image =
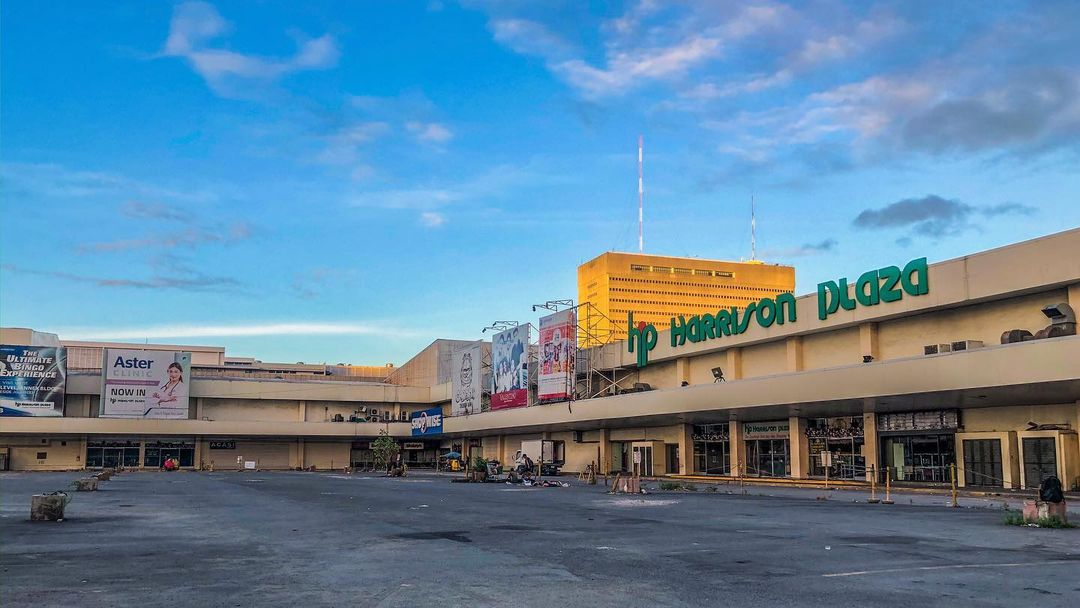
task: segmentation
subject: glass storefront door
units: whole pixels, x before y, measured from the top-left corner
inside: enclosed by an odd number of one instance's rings
[[[828,469],[828,478],[833,479],[862,479],[865,474],[865,459],[863,455],[864,435],[861,415],[852,417],[814,418],[808,420],[806,433],[808,437],[812,476],[826,477],[823,452],[829,452],[831,456],[831,464]]]
[[[634,475],[643,476],[649,476],[653,474],[653,456],[652,452],[653,448],[648,446],[636,446],[632,448],[633,454],[632,471]]]
[[[87,468],[100,468],[139,467],[139,442],[124,440],[122,441],[91,441],[87,443],[86,464]]]
[[[170,441],[147,441],[145,449],[144,466],[155,468],[162,466],[167,459],[172,458],[178,459],[180,467],[194,467],[194,441]]]
[[[790,475],[790,462],[789,439],[775,439],[773,440],[752,440],[746,441],[748,466],[746,473],[749,476],[776,477],[786,477]]]
[[[955,464],[955,434],[920,434],[918,435],[897,435],[881,437],[881,458],[894,480],[901,481],[931,482],[944,483],[950,481],[950,466]]]
[[[727,422],[718,424],[700,425],[694,425],[692,437],[694,447],[693,460],[694,472],[710,475],[730,475],[730,469],[729,426]]]

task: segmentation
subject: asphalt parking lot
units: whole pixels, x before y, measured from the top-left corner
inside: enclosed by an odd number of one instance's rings
[[[934,505],[869,505],[835,497],[819,501],[812,492],[771,497],[725,491],[611,496],[600,486],[529,488],[499,484],[452,484],[447,477],[415,475],[402,479],[320,473],[121,473],[95,493],[74,493],[64,522],[29,522],[29,495],[64,488],[78,473],[0,473],[0,603],[4,606],[119,606],[142,605],[213,606],[698,606],[708,604],[751,606],[827,605],[834,606],[1076,606],[1080,597],[1080,531],[1005,527],[1001,508],[950,509]]]

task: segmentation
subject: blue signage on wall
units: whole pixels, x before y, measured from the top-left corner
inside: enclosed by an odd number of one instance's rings
[[[412,436],[436,435],[442,433],[442,420],[443,416],[441,408],[433,408],[424,410],[411,413],[411,420]]]
[[[0,416],[63,416],[66,376],[66,350],[62,347],[51,347],[0,345]]]

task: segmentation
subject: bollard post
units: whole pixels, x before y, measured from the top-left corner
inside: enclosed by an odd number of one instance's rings
[[[885,498],[882,502],[882,504],[894,504],[894,502],[891,498],[891,467],[886,467],[886,483]]]
[[[957,480],[956,463],[950,465],[951,498],[951,508],[958,508],[958,499]]]
[[[874,504],[880,503],[876,495],[876,472],[873,464],[870,469],[871,473],[870,477],[871,479],[871,495],[869,499],[867,503]]]

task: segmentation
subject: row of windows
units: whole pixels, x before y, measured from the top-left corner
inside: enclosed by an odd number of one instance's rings
[[[683,292],[659,290],[629,289],[625,288],[613,288],[609,290],[612,293],[637,294],[659,295],[692,298],[720,299],[731,298],[752,298],[755,296],[743,296],[731,294],[724,292],[719,293],[697,292]],[[771,291],[763,290],[756,290],[756,297],[763,297],[767,295],[773,295]]]
[[[662,301],[616,298],[612,298],[608,302],[619,303],[647,305],[670,306],[674,305],[689,308],[715,309],[718,306],[724,306],[726,302],[705,303],[683,302],[675,303]],[[758,301],[758,298],[746,296],[728,296],[715,299],[727,301],[735,300]]]
[[[630,270],[636,272],[655,272],[669,274],[678,274],[702,276],[713,276],[723,278],[734,278],[734,273],[729,271],[698,269],[692,269],[676,267],[658,266],[652,266],[632,264]]]
[[[668,285],[689,287],[700,288],[709,286],[700,283],[677,281],[666,281],[647,279],[640,279],[620,277],[610,277],[611,282],[624,282],[655,285]],[[729,286],[725,285],[722,289],[730,289],[752,291],[757,291],[777,293],[784,293],[791,290],[763,287],[741,286]]]

